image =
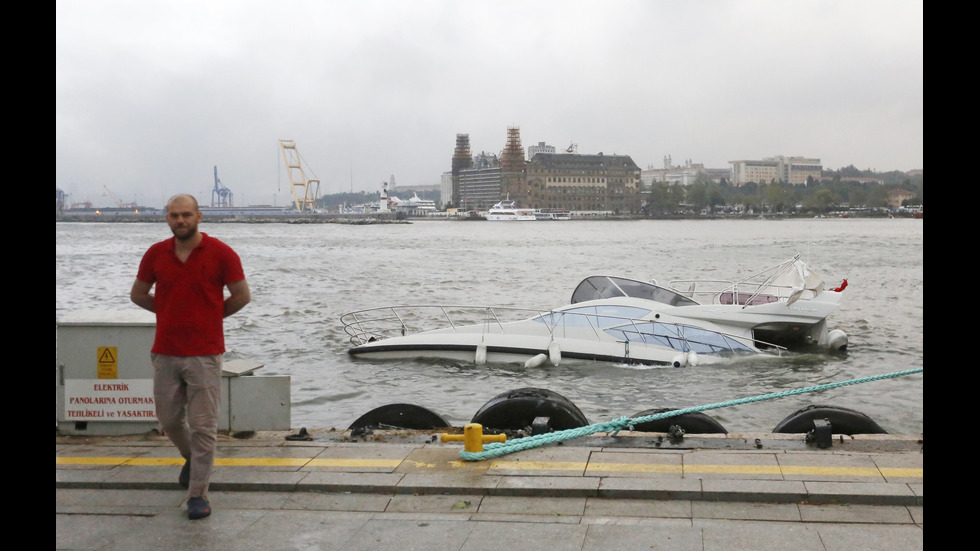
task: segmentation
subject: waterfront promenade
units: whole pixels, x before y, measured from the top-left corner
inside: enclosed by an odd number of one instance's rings
[[[168,441],[154,432],[135,436],[56,436],[56,550],[189,549],[228,550],[362,550],[533,551],[659,549],[707,551],[749,549],[835,550],[874,549],[897,551],[923,548],[922,436],[836,435],[830,448],[820,448],[805,441],[804,435],[768,434],[697,435],[674,438],[654,433],[600,434],[477,461],[461,460],[462,442],[442,442],[438,432],[376,432],[353,438],[349,432],[311,430],[298,441],[296,431],[221,435],[210,495],[214,513],[204,520],[188,521],[177,476],[182,461]]]

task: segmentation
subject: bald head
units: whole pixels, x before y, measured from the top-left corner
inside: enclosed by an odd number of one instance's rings
[[[170,210],[172,204],[176,202],[184,202],[189,201],[193,206],[193,211],[199,211],[199,207],[198,203],[196,199],[193,195],[187,194],[177,194],[170,198],[167,202],[166,206],[167,210]]]

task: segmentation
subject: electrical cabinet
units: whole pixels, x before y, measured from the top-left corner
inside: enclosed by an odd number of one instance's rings
[[[144,309],[121,311],[98,311],[69,314],[58,320],[56,342],[56,430],[61,435],[120,435],[144,433],[158,427],[152,389],[153,368],[150,357],[155,331],[155,316]],[[290,429],[290,378],[286,376],[267,377],[253,375],[263,364],[249,360],[225,359],[223,367],[218,431],[240,432]]]

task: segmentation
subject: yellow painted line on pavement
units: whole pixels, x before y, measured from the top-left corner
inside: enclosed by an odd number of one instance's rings
[[[470,467],[475,465],[485,469],[524,471],[581,471],[586,474],[601,473],[659,473],[685,475],[690,474],[722,474],[806,476],[810,475],[852,477],[923,478],[923,468],[832,467],[797,465],[790,466],[756,465],[677,465],[655,464],[539,461],[495,461],[478,464],[454,460],[447,463],[451,467]],[[215,458],[215,466],[252,467],[289,467],[384,468],[393,469],[410,460],[400,459],[353,458],[253,458]],[[56,465],[101,466],[182,466],[185,459],[157,457],[56,456]],[[440,468],[438,463],[410,462],[417,468]]]
[[[877,468],[871,467],[827,467],[805,466],[781,466],[782,473],[788,475],[815,475],[838,476],[852,476],[875,477],[880,477],[881,473]]]
[[[314,467],[373,467],[396,468],[404,461],[399,459],[369,459],[347,458],[327,458],[325,459],[315,459],[309,460],[306,466]]]
[[[684,465],[683,470],[685,474],[762,474],[779,475],[783,474],[780,470],[779,466],[765,465],[709,465],[697,464],[695,465]]]
[[[301,467],[312,461],[308,458],[214,458],[214,466],[261,466],[266,467],[270,466],[277,467],[281,466],[292,467]]]
[[[587,464],[586,462],[557,462],[535,461],[493,461],[490,466],[491,469],[528,470],[556,470],[579,471],[584,471]]]
[[[884,476],[894,478],[923,478],[923,468],[878,468]]]
[[[56,456],[56,465],[120,465],[132,459],[128,457],[66,457]],[[181,458],[181,465],[183,460]]]
[[[621,463],[589,463],[586,472],[619,472],[642,473],[658,473],[683,474],[683,466],[679,465],[655,464]]]
[[[141,457],[127,459],[124,465],[152,466],[165,466],[176,465],[183,466],[186,461],[182,458]]]

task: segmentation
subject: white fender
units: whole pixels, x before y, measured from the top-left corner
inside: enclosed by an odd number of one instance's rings
[[[679,354],[673,357],[672,363],[673,367],[685,367],[687,360],[686,355],[682,354]]]
[[[487,346],[483,343],[481,343],[477,346],[474,361],[476,365],[483,365],[486,363],[487,355]]]
[[[538,354],[528,359],[524,364],[525,368],[530,368],[539,366],[543,364],[547,360],[548,356],[544,354]]]
[[[687,361],[688,365],[692,366],[696,366],[698,363],[698,354],[692,350],[687,353]]]
[[[561,352],[559,347],[556,342],[551,342],[548,348],[549,360],[553,366],[558,366],[561,361]]]
[[[848,342],[848,337],[846,333],[839,329],[834,329],[829,332],[827,337],[830,349],[836,351],[842,352],[846,350]]]

